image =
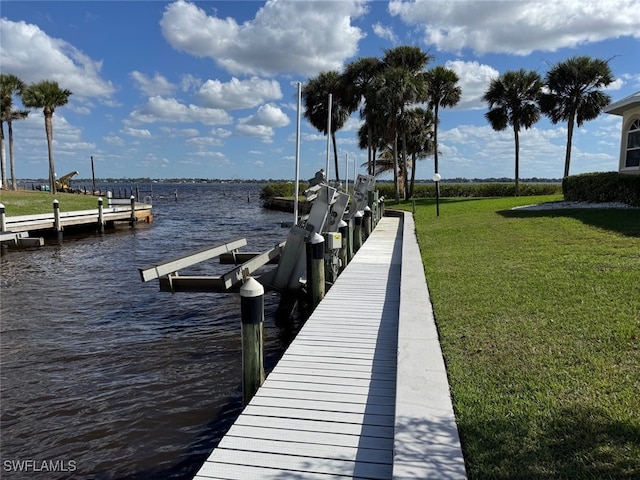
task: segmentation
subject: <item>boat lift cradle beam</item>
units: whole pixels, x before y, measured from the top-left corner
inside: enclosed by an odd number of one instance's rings
[[[246,245],[246,239],[242,238],[232,242],[206,249],[152,266],[139,269],[143,281],[148,281],[158,277],[160,291],[171,292],[227,292],[239,286],[244,278],[268,263],[272,263],[281,255],[286,242],[282,242],[269,250],[258,254],[252,254],[251,258],[222,276],[182,276],[178,274],[178,270],[205,260],[228,253],[237,254],[236,248]]]

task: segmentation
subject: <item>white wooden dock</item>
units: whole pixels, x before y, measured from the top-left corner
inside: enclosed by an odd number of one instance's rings
[[[308,479],[355,478],[385,479],[400,478],[466,478],[442,357],[436,337],[437,351],[422,356],[420,346],[432,348],[433,317],[411,218],[384,217],[313,313],[260,389],[198,472],[195,479]],[[415,304],[421,311],[401,308],[401,292],[411,296],[412,288],[401,289],[405,262],[417,263],[417,268],[406,266],[407,274],[421,276],[418,293],[429,306],[426,312],[420,300]],[[401,329],[410,338],[399,337],[400,313],[417,316]],[[411,259],[403,255],[403,237],[411,236]],[[426,375],[436,382],[435,386],[422,384]],[[422,397],[436,404],[423,405]],[[427,366],[425,359],[436,363]]]
[[[45,213],[43,214],[12,216],[5,217],[5,232],[21,232],[26,231],[35,232],[43,230],[51,230],[55,228],[55,218],[54,213]],[[61,228],[73,226],[97,224],[99,220],[99,209],[91,209],[66,212],[60,212],[60,224]],[[131,218],[131,206],[117,206],[103,208],[103,220],[105,223],[118,221],[129,221]],[[152,206],[145,204],[137,204],[135,208],[134,214],[139,221],[151,222],[152,218]]]

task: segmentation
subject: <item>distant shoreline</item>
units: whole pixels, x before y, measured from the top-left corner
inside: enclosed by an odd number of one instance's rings
[[[175,184],[257,184],[280,183],[293,183],[294,179],[214,179],[192,178],[169,178],[163,179],[141,178],[96,178],[95,183],[152,183]],[[515,179],[506,177],[492,178],[443,178],[440,183],[467,184],[508,183],[514,183]],[[534,177],[532,178],[523,178],[519,179],[519,183],[562,184],[562,178],[542,178]],[[48,179],[38,178],[17,179],[18,185],[43,184],[48,183]],[[94,179],[86,178],[74,178],[73,183],[77,185],[83,183],[92,183]],[[415,184],[430,184],[435,183],[430,179],[416,179]],[[393,184],[393,180],[383,179],[376,179],[376,183],[385,184]]]

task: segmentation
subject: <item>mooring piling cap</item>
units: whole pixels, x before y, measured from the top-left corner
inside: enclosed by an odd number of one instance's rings
[[[312,244],[316,244],[323,243],[325,240],[323,236],[316,232],[315,231],[311,237],[310,242]]]
[[[241,297],[256,297],[260,296],[264,294],[264,289],[263,285],[252,277],[248,277],[244,282],[240,289],[240,293]]]
[[[341,219],[338,225],[338,228],[343,228],[348,226],[347,222],[346,222],[342,219]]]
[[[364,211],[362,210],[358,210],[354,215],[354,217],[363,217],[364,215]]]

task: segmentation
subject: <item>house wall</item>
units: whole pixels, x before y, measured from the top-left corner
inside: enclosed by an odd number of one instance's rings
[[[620,145],[619,166],[619,173],[640,174],[640,167],[625,168],[627,139],[627,134],[630,126],[634,120],[640,118],[640,105],[638,105],[624,112],[623,117],[623,125]]]

